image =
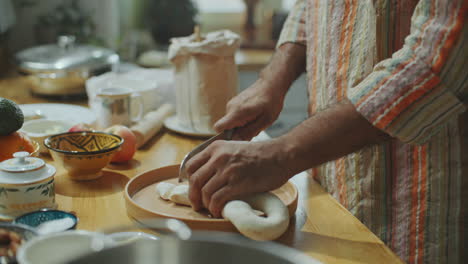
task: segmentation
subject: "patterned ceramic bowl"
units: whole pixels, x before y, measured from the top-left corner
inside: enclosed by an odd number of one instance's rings
[[[90,180],[99,178],[102,174],[102,168],[109,164],[115,152],[118,151],[123,142],[122,138],[116,135],[102,132],[94,132],[88,131],[86,132],[71,132],[54,135],[47,138],[44,143],[49,150],[54,160],[61,163],[68,172],[68,175],[74,180]]]

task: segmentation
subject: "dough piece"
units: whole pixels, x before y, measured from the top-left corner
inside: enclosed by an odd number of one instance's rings
[[[248,197],[242,200],[234,200],[227,203],[223,209],[222,212],[223,217],[231,221],[238,231],[247,237],[256,240],[273,240],[279,237],[287,230],[289,223],[289,213],[287,208],[278,197],[270,193],[260,193]],[[266,213],[266,217],[257,216],[252,208],[252,207]]]
[[[188,196],[189,186],[187,185],[179,185],[172,189],[172,190],[170,194],[169,199],[175,203],[178,204],[189,206],[191,206],[190,200],[189,200]]]
[[[176,186],[176,185],[171,183],[165,182],[161,182],[156,185],[156,190],[160,197],[165,200],[169,200],[170,199],[169,197],[171,193],[171,192]]]
[[[289,225],[289,213],[287,208],[277,196],[270,193],[260,193],[248,197],[242,200],[234,200],[227,203],[222,211],[222,216],[226,219],[232,222],[239,232],[245,236],[255,240],[274,240],[283,234],[287,229]],[[156,189],[162,199],[171,201],[177,204],[181,205],[192,206],[188,197],[189,185],[175,185],[171,183],[162,182],[157,184]]]

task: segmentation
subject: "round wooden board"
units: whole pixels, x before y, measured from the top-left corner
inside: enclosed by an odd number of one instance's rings
[[[190,228],[198,230],[209,230],[235,232],[236,230],[230,221],[224,219],[210,218],[207,211],[197,212],[193,211],[191,207],[185,206],[177,205],[172,202],[161,199],[157,193],[155,188],[156,184],[162,181],[177,183],[177,178],[179,169],[179,165],[163,167],[146,172],[135,177],[127,183],[125,190],[125,198],[128,215],[138,220],[161,217],[178,219],[185,222]],[[288,208],[290,216],[293,217],[297,208],[298,194],[296,186],[288,181],[285,185],[273,191],[284,203]]]

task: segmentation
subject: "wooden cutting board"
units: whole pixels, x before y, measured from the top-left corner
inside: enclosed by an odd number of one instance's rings
[[[208,211],[196,212],[187,206],[177,205],[172,202],[161,199],[156,191],[156,186],[159,182],[164,181],[177,184],[177,178],[179,169],[179,165],[173,165],[152,170],[139,175],[135,177],[127,183],[125,190],[125,199],[128,214],[137,220],[141,220],[160,217],[171,218],[177,219],[183,221],[191,228],[197,230],[207,230],[236,232],[235,227],[228,220],[210,217]],[[272,192],[280,198],[288,208],[290,217],[294,215],[297,208],[298,192],[296,187],[292,182],[288,182]]]

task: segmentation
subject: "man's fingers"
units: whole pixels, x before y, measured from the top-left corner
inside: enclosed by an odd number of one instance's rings
[[[256,119],[258,115],[255,111],[254,109],[248,108],[244,108],[242,109],[229,112],[223,117],[217,121],[214,125],[214,129],[219,132],[237,127],[241,127],[250,122]]]
[[[249,140],[258,134],[261,130],[265,128],[268,124],[264,117],[262,117],[250,123],[241,128],[236,129],[235,135],[234,135],[233,139],[238,140]]]
[[[202,189],[204,185],[208,182],[210,178],[214,176],[216,172],[216,166],[213,166],[213,162],[208,162],[192,174],[189,178],[189,198],[191,202],[193,209],[197,211],[203,207],[202,193]]]
[[[218,190],[211,196],[210,203],[208,207],[209,210],[213,216],[218,218],[221,217],[222,210],[227,202],[235,198],[238,194],[231,186],[225,185],[225,186]]]
[[[198,192],[189,189],[189,199],[192,207],[194,211],[198,211],[202,209],[203,207],[203,203],[199,194],[196,193]]]
[[[243,126],[244,122],[244,120],[238,118],[232,114],[227,114],[216,122],[213,127],[215,131],[220,132],[225,131],[223,130],[231,129],[236,127]]]
[[[219,172],[217,174],[210,178],[201,190],[201,192],[203,204],[205,208],[209,208],[210,200],[212,195],[221,188],[227,183],[227,181],[226,177],[222,177]]]
[[[196,171],[202,166],[207,163],[211,156],[211,152],[209,147],[203,151],[199,153],[194,156],[186,163],[185,168],[186,172],[190,175],[194,173]]]

